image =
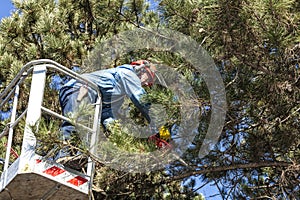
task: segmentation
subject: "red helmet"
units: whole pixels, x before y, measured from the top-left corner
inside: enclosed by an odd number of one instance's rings
[[[153,85],[154,81],[155,81],[155,77],[156,67],[148,61],[146,60],[139,60],[129,63],[132,65],[133,65],[138,76],[141,80],[143,86],[149,86]]]

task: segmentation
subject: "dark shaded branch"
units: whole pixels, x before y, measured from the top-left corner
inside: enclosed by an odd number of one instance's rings
[[[188,172],[180,175],[168,178],[164,180],[164,183],[168,183],[174,181],[179,180],[192,176],[210,173],[217,172],[227,171],[231,170],[244,169],[261,168],[266,167],[287,167],[294,164],[290,163],[284,162],[258,162],[260,163],[256,163],[238,164],[228,166],[210,167],[206,167],[202,169]]]

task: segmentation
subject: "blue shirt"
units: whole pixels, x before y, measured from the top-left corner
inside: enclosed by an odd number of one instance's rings
[[[129,97],[134,104],[140,111],[150,124],[151,120],[149,114],[149,108],[150,104],[144,103],[141,102],[141,97],[146,93],[144,89],[141,84],[141,82],[139,78],[136,74],[134,70],[133,66],[126,64],[117,67],[103,70],[95,71],[96,72],[82,74],[83,77],[95,83],[99,88],[101,92],[102,96],[102,100],[104,104],[111,104],[112,109],[119,109],[124,101],[125,96]],[[74,79],[65,84],[66,86],[70,86],[74,87],[79,86]]]

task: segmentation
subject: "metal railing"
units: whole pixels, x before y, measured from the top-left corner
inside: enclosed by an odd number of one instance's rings
[[[0,139],[3,137],[8,135],[7,145],[6,150],[6,155],[4,163],[4,167],[3,171],[7,170],[9,166],[10,156],[13,137],[14,131],[14,127],[24,118],[25,114],[28,114],[28,108],[21,113],[18,118],[16,118],[17,106],[19,98],[19,90],[21,85],[29,75],[34,72],[34,67],[44,65],[47,69],[57,72],[61,73],[83,83],[92,89],[97,92],[98,98],[94,105],[95,109],[93,120],[92,128],[86,126],[81,124],[74,124],[86,129],[87,131],[92,133],[90,139],[90,147],[89,151],[94,154],[97,138],[100,133],[100,129],[101,103],[101,94],[99,89],[97,85],[90,81],[84,78],[79,74],[54,61],[47,59],[41,59],[39,60],[35,60],[28,63],[23,66],[20,71],[7,87],[3,91],[0,95],[0,111],[13,97],[13,106],[11,110],[11,118],[9,123],[5,127],[0,134]],[[68,121],[74,123],[71,119],[42,106],[40,106],[41,112],[45,112],[50,115],[62,120]],[[92,178],[93,171],[94,169],[94,165],[90,158],[89,160],[86,174]],[[26,128],[23,133],[25,134]],[[24,146],[24,139],[23,144]]]

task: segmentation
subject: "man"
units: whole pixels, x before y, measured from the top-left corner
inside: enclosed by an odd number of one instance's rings
[[[139,60],[131,63],[122,65],[115,68],[101,70],[90,73],[82,74],[83,77],[93,82],[98,86],[102,96],[102,104],[101,123],[106,130],[112,122],[117,119],[115,115],[121,107],[125,96],[129,97],[132,102],[139,110],[149,123],[152,133],[157,133],[156,128],[149,115],[149,110],[150,104],[141,102],[141,97],[146,94],[146,93],[143,87],[154,85],[156,66],[145,60]],[[78,111],[78,108],[81,103],[95,103],[97,96],[95,91],[86,89],[83,84],[72,79],[61,88],[60,91],[59,98],[62,110],[62,114],[65,116],[69,116]],[[75,127],[71,123],[64,121],[61,127],[62,136],[64,141],[68,141],[76,132]],[[67,156],[67,152],[63,150],[57,155],[56,159]]]

